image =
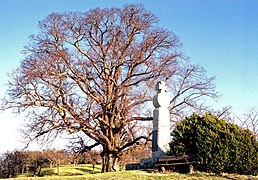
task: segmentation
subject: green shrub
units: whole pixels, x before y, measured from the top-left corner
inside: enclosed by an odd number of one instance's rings
[[[173,140],[170,144],[170,150],[167,155],[176,155],[191,154],[196,156],[196,160],[200,161],[200,164],[197,168],[202,171],[219,173],[223,172],[232,173],[247,174],[258,175],[258,143],[251,131],[242,129],[238,126],[212,115],[208,114],[201,116],[194,114],[191,116],[186,118],[176,126],[172,133]]]

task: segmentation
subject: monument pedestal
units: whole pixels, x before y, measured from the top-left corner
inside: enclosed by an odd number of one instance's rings
[[[153,99],[153,103],[155,108],[153,112],[153,123],[152,144],[152,158],[155,163],[157,159],[157,158],[161,156],[165,156],[165,154],[169,149],[169,144],[171,140],[170,131],[170,116],[168,108],[169,106],[169,98],[166,93],[167,91],[167,86],[166,88],[165,82],[158,82],[156,86],[157,94]]]

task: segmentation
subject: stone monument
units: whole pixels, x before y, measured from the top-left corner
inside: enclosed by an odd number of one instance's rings
[[[154,162],[156,161],[158,157],[163,156],[164,156],[166,151],[169,150],[169,144],[171,140],[170,131],[170,124],[169,109],[168,109],[170,102],[169,98],[167,94],[167,87],[165,83],[166,82],[161,81],[157,83],[156,87],[157,95],[154,96],[153,100],[153,104],[155,108],[153,112],[153,122],[152,143],[152,158]]]

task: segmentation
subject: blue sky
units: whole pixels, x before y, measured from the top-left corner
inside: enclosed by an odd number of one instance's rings
[[[258,84],[258,72],[257,68],[258,60],[258,3],[255,1],[184,1],[162,0],[125,1],[119,0],[32,0],[0,0],[0,88],[0,96],[3,97],[8,79],[7,73],[11,73],[19,64],[22,59],[21,51],[28,42],[29,35],[38,33],[37,23],[52,12],[75,11],[85,11],[97,7],[120,7],[127,3],[140,3],[152,12],[160,19],[159,26],[173,31],[178,35],[183,44],[182,50],[186,55],[190,57],[192,63],[199,64],[205,68],[209,76],[215,76],[217,89],[223,96],[217,103],[212,102],[215,108],[220,108],[231,105],[235,114],[243,114],[247,109],[258,105],[258,98],[257,94]],[[22,122],[23,117],[16,117],[7,112],[0,112],[0,152],[13,149],[19,146],[20,137],[17,130]]]

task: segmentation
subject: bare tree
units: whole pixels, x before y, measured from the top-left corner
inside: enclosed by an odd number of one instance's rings
[[[0,156],[0,178],[14,178],[19,174],[23,174],[25,166],[25,162],[26,162],[28,158],[27,157],[23,152],[15,150],[16,151],[11,152],[7,152]]]
[[[29,142],[40,139],[44,142],[51,140],[63,132],[74,134],[79,133],[94,141],[91,145],[81,143],[83,152],[89,150],[99,145],[102,147],[102,172],[112,171],[116,162],[124,151],[132,147],[137,143],[150,140],[151,131],[141,131],[144,125],[140,121],[152,120],[152,116],[146,116],[147,112],[145,108],[152,99],[154,91],[154,84],[161,79],[173,83],[174,94],[171,103],[171,113],[178,111],[185,105],[195,107],[197,100],[205,96],[214,97],[212,79],[203,77],[202,70],[199,66],[179,67],[185,59],[180,52],[180,43],[175,34],[167,30],[157,27],[157,18],[150,12],[140,5],[128,5],[120,9],[116,8],[104,9],[97,8],[84,13],[77,12],[55,13],[51,14],[39,23],[40,33],[31,37],[30,42],[24,49],[24,59],[18,69],[14,71],[9,82],[9,89],[2,105],[2,109],[11,108],[18,112],[26,112],[28,120],[24,134]]]
[[[186,63],[180,63],[177,72],[173,74],[173,77],[168,80],[169,88],[171,92],[170,110],[171,116],[171,122],[177,122],[180,120],[184,119],[184,117],[188,116],[194,112],[201,114],[208,111],[209,107],[205,104],[205,100],[215,100],[219,98],[218,92],[215,91],[214,77],[207,77],[205,69],[197,65],[193,65]]]
[[[239,122],[239,125],[244,128],[246,128],[253,132],[256,137],[257,141],[258,139],[258,109],[255,107],[254,107],[250,109],[245,113],[244,113],[242,118],[237,118]]]
[[[214,115],[221,119],[225,119],[224,120],[229,122],[232,123],[236,124],[235,119],[236,121],[236,119],[233,114],[233,108],[230,106],[224,106],[226,107],[222,107],[221,109],[215,109],[217,110],[212,109],[208,111],[209,113]],[[206,112],[207,114],[207,111]]]
[[[239,116],[232,112],[233,110],[231,106],[227,106],[229,107],[224,107],[221,111],[217,111],[213,113],[218,115],[217,116],[235,124],[239,125],[241,128],[248,129],[252,132],[254,132],[253,133],[257,140],[258,138],[258,111],[257,107],[253,107],[247,110],[246,112]]]

